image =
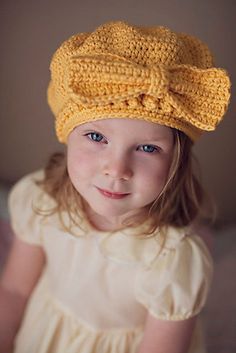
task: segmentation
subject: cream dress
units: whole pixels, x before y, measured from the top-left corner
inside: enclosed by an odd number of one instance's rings
[[[29,300],[21,327],[16,338],[14,353],[135,353],[142,338],[147,311],[160,320],[184,320],[199,313],[203,307],[206,299],[212,274],[212,260],[202,240],[196,235],[189,235],[187,229],[177,230],[170,227],[165,238],[157,231],[151,238],[136,237],[137,229],[130,229],[114,232],[98,232],[88,223],[81,209],[81,226],[73,229],[73,235],[63,229],[57,214],[47,217],[33,212],[38,208],[46,210],[54,206],[54,201],[35,184],[35,180],[40,180],[43,176],[43,172],[39,171],[25,177],[16,184],[10,195],[9,206],[13,228],[17,236],[27,243],[42,246],[46,254],[47,261],[44,271]],[[189,352],[194,353],[205,353],[200,327],[197,323]],[[65,213],[63,222],[69,222]],[[146,224],[139,231],[145,230]]]

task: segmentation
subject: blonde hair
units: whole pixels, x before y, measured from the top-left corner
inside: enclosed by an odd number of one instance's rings
[[[154,219],[154,225],[159,227],[171,225],[177,227],[183,227],[188,225],[193,222],[201,219],[213,221],[215,211],[213,203],[201,184],[194,171],[194,163],[198,161],[194,158],[192,150],[193,142],[181,131],[173,129],[174,133],[175,143],[174,153],[168,177],[164,187],[158,197],[151,206],[149,213]]]
[[[182,227],[189,225],[198,218],[207,218],[212,219],[209,216],[212,210],[210,201],[193,170],[193,165],[192,142],[189,137],[179,130],[173,129],[174,139],[174,150],[168,178],[163,189],[156,200],[149,206],[147,217],[149,216],[152,220],[150,228],[146,235],[151,235],[157,227],[162,228],[167,226]],[[50,158],[45,168],[45,176],[44,180],[38,183],[43,189],[48,194],[56,201],[56,206],[52,209],[48,210],[48,215],[58,213],[64,228],[68,231],[71,231],[63,222],[61,215],[63,211],[67,211],[71,224],[78,226],[81,218],[78,210],[84,207],[81,196],[74,187],[69,177],[67,169],[66,158],[63,153],[55,153]],[[126,225],[132,226],[132,223]]]

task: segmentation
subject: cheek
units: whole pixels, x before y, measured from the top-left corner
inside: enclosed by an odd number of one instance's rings
[[[82,153],[77,151],[76,152],[72,149],[68,149],[67,156],[67,166],[69,175],[72,181],[72,183],[75,179],[77,180],[82,177],[85,176],[86,178],[87,172],[88,174],[90,168],[89,157]]]
[[[75,129],[69,136],[68,140],[67,149],[67,167],[69,176],[72,183],[76,188],[78,190],[84,187],[90,182],[93,177],[96,166],[96,160],[95,158],[97,155],[87,147],[89,147],[87,141],[82,138],[82,137],[75,133]]]
[[[157,193],[161,191],[167,181],[169,169],[169,163],[162,163],[158,162],[154,165],[150,165],[149,167],[143,168],[141,170],[139,174],[140,176],[139,182],[141,188],[145,188],[146,189],[148,193],[157,192]]]

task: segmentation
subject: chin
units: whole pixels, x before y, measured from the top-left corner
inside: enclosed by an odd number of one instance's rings
[[[99,203],[93,204],[92,202],[88,204],[92,210],[99,215],[106,218],[113,217],[117,217],[125,215],[131,212],[132,211],[128,208],[130,207],[125,207],[122,205],[118,205],[118,202],[116,205],[116,201],[111,201],[113,202],[108,202],[108,204]]]

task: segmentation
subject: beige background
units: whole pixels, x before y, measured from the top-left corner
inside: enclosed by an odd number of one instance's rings
[[[54,151],[63,148],[57,143],[53,129],[53,118],[46,101],[46,90],[49,78],[49,64],[52,54],[62,41],[75,33],[83,31],[90,31],[105,21],[116,20],[123,20],[140,25],[166,25],[174,30],[186,32],[197,36],[207,43],[215,54],[217,66],[225,67],[229,72],[234,83],[236,79],[235,58],[235,38],[236,0],[177,0],[173,1],[163,0],[127,0],[97,1],[93,0],[75,1],[43,0],[39,1],[27,0],[2,0],[0,4],[1,76],[0,87],[1,91],[0,100],[1,107],[0,128],[0,180],[8,182],[14,182],[24,174],[43,166],[49,154]],[[219,222],[230,223],[236,221],[236,189],[235,184],[236,167],[235,158],[236,146],[235,95],[233,90],[230,108],[225,119],[216,132],[204,135],[196,145],[195,150],[202,169],[202,177],[204,184],[217,201],[219,208]]]

